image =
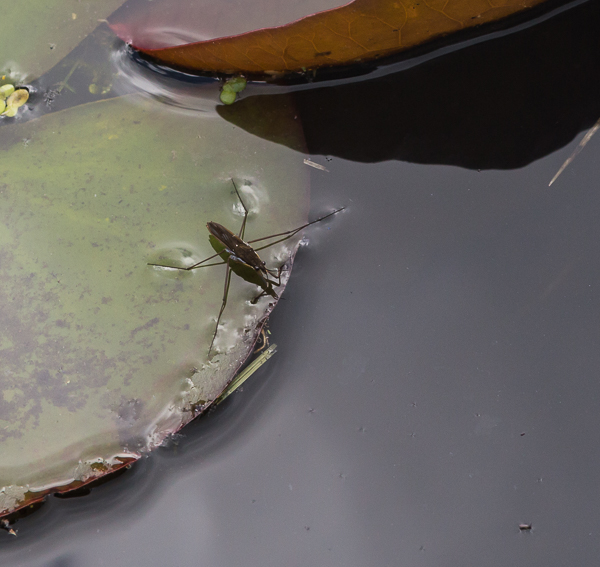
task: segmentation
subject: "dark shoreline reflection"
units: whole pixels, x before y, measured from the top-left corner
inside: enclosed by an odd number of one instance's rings
[[[360,162],[399,160],[418,163],[446,164],[475,169],[508,169],[522,167],[566,145],[580,132],[591,127],[600,116],[600,2],[587,2],[530,28],[507,36],[476,44],[397,73],[366,81],[293,92],[303,125],[309,154],[329,155]],[[253,133],[257,125],[246,118],[246,108],[255,97],[250,96],[229,107],[219,106],[221,117]],[[280,104],[282,95],[265,95],[274,106]]]

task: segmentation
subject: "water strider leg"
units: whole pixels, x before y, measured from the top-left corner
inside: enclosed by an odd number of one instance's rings
[[[229,257],[226,263],[226,270],[224,290],[222,303],[218,317],[216,323],[215,329],[209,348],[208,355],[210,356],[211,351],[218,332],[218,327],[220,323],[221,318],[224,311],[227,303],[228,295],[231,279],[231,269],[229,263]]]
[[[167,267],[187,271],[195,269],[201,266],[203,267],[207,267],[217,265],[221,265],[226,263],[225,261],[207,265],[208,266],[202,266],[205,263],[217,257],[219,257],[221,253],[216,253],[208,257],[203,260],[192,265],[193,266],[185,267],[170,266],[154,263],[148,263],[147,265],[159,267]],[[238,234],[238,237],[243,239],[248,215],[248,210],[243,201],[233,179],[231,179],[233,185],[237,196],[244,210],[244,216],[240,230]]]
[[[245,232],[246,223],[249,212],[244,203],[238,190],[233,178],[231,180],[239,200],[244,210],[244,218],[238,236],[240,238],[243,240]]]
[[[288,231],[248,241],[249,244],[262,241],[281,236],[285,237],[284,238],[254,249],[256,252],[262,250],[291,238],[301,230],[311,225],[319,222],[345,209],[345,207],[343,207],[334,211],[315,220],[309,222],[297,228]],[[281,285],[281,273],[284,267],[282,264],[277,271],[277,282],[266,279],[265,281],[269,284],[279,286]],[[263,290],[261,293],[252,300],[253,305],[262,297],[269,293]],[[273,273],[274,270],[267,270],[271,275],[275,277]]]
[[[295,235],[299,231],[311,225],[326,219],[333,215],[338,213],[345,209],[345,207],[343,207],[317,219],[307,223],[295,229],[252,240],[248,241],[249,245],[250,244],[281,236],[285,236],[286,237],[279,240],[263,246],[258,248],[254,248],[255,251],[259,251],[261,250],[288,239]]]
[[[200,267],[226,264],[226,269],[222,303],[208,353],[211,353],[218,333],[218,329],[222,316],[227,304],[231,280],[231,261],[236,262],[249,268],[253,268],[263,283],[263,289],[259,295],[253,299],[252,304],[265,295],[271,295],[275,300],[279,298],[273,287],[281,286],[281,275],[284,268],[284,264],[277,269],[268,269],[256,252],[284,241],[290,238],[306,227],[321,221],[345,209],[345,207],[336,210],[313,221],[304,224],[297,228],[246,242],[243,241],[249,212],[232,177],[231,180],[236,194],[244,210],[243,220],[237,236],[223,226],[210,221],[207,226],[212,236],[225,247],[222,251],[186,268],[156,264],[148,264],[153,266],[168,267],[188,271]],[[255,249],[251,247],[249,243],[260,242],[279,237],[284,237]],[[223,252],[227,253],[226,261],[209,264],[207,262],[223,254]]]
[[[277,281],[267,278],[263,278],[264,284],[264,289],[255,297],[251,300],[251,304],[255,304],[260,298],[264,296],[269,295],[275,299],[279,299],[279,297],[273,288],[273,285],[277,287],[281,286],[281,274],[283,270],[284,266],[280,266],[277,271]],[[274,270],[267,270],[272,276]]]
[[[230,265],[231,253],[229,250],[225,250],[230,254],[225,262],[226,266],[226,270],[224,290],[222,303],[216,324],[215,329],[211,343],[209,347],[208,355],[210,356],[211,351],[218,332],[218,328],[223,313],[226,307],[231,279],[231,269]],[[242,238],[245,232],[246,223],[248,215],[248,211],[239,193],[234,181],[231,179],[236,193],[244,209],[244,217],[237,237]],[[187,269],[190,269],[199,265],[198,263],[194,266]]]
[[[189,267],[182,267],[153,263],[148,263],[149,266],[163,267],[180,270],[187,271],[200,267],[207,267],[220,265],[224,265],[226,262],[224,261],[206,265],[202,266],[201,265],[210,260],[216,258],[214,257],[220,256],[220,253],[217,253]]]

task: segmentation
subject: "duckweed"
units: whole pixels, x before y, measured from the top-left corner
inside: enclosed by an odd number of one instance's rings
[[[247,84],[247,80],[243,77],[233,77],[225,82],[220,95],[220,99],[222,103],[228,105],[233,104],[237,97],[237,93],[242,92],[245,88]]]
[[[26,103],[29,97],[29,92],[27,89],[21,88],[15,90],[14,86],[10,84],[5,84],[0,87],[0,115],[10,117],[14,117],[20,107]]]

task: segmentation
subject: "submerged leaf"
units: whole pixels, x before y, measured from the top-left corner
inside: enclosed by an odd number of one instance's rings
[[[85,4],[79,0],[21,0],[17,2],[3,2],[0,29],[0,76],[4,74],[23,81],[41,76],[70,52],[75,46],[98,26],[99,20],[105,19],[115,10],[123,4],[123,0],[86,0]]]
[[[256,30],[238,35],[161,48],[148,48],[137,41],[136,32],[141,39],[147,36],[146,30],[128,27],[118,20],[118,13],[111,22],[113,29],[141,52],[162,64],[192,72],[267,74],[282,74],[288,72],[300,72],[321,67],[343,65],[380,58],[454,32],[500,19],[543,2],[543,0],[501,0],[492,3],[479,0],[445,0],[441,2],[424,2],[420,0],[355,0],[346,5],[311,15],[282,26]]]
[[[0,515],[40,499],[49,492],[76,488],[138,458],[141,452],[150,450],[217,399],[251,351],[254,340],[275,302],[271,297],[250,304],[258,289],[234,276],[215,347],[218,352],[210,361],[207,355],[223,293],[224,265],[188,271],[151,267],[146,264],[164,256],[187,266],[213,254],[205,226],[210,219],[237,230],[243,217],[230,179],[234,177],[250,211],[245,234],[250,240],[298,226],[307,218],[307,176],[296,152],[233,128],[210,112],[183,111],[133,96],[79,106],[25,123],[4,126],[0,138],[0,312],[0,451]],[[276,124],[290,136],[301,134],[291,111],[259,105],[254,111],[271,129]],[[290,260],[298,243],[297,237],[260,252],[270,268]]]

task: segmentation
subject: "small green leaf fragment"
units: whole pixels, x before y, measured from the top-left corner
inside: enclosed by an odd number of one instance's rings
[[[230,90],[225,90],[225,89],[221,91],[220,98],[221,102],[226,105],[230,105],[234,103],[236,99],[237,95],[236,92],[234,92]]]
[[[94,83],[93,83],[89,85],[88,89],[91,94],[97,94],[99,91],[100,90],[98,86]]]
[[[0,113],[1,115],[4,111],[6,107],[4,100],[0,100]]]
[[[6,110],[2,113],[2,116],[10,117],[14,117],[16,114],[18,110],[18,107],[8,106]]]
[[[7,84],[0,86],[0,99],[4,100],[14,93],[15,89],[13,85],[11,84]]]
[[[275,354],[277,346],[276,344],[272,344],[255,359],[242,371],[234,378],[220,396],[215,401],[216,405],[220,403],[238,388],[268,360]]]

